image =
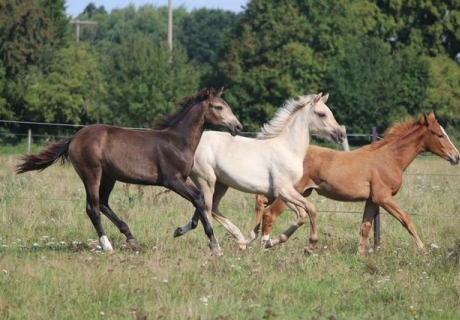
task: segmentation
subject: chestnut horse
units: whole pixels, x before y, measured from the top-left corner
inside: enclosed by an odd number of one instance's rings
[[[182,108],[175,114],[159,122],[153,130],[138,131],[100,124],[90,125],[80,130],[72,137],[52,144],[38,154],[24,156],[21,163],[15,168],[18,174],[35,170],[42,171],[60,159],[64,162],[69,159],[84,184],[86,195],[86,212],[95,228],[103,250],[112,252],[113,248],[102,226],[100,216],[100,211],[116,225],[120,232],[125,234],[128,246],[137,247],[136,241],[126,223],[121,220],[109,206],[109,196],[117,181],[134,184],[163,186],[172,190],[192,203],[196,208],[210,242],[210,246],[214,250],[218,244],[205,212],[202,192],[186,180],[193,165],[193,157],[206,124],[222,125],[234,136],[243,128],[221,96],[223,88],[216,92],[211,86],[197,93],[195,97],[187,98],[182,101]]]
[[[218,206],[229,187],[245,192],[283,198],[297,214],[297,223],[285,233],[291,232],[305,222],[307,212],[311,204],[307,201],[293,187],[302,176],[302,161],[305,157],[311,134],[339,142],[343,141],[345,136],[343,129],[337,123],[331,111],[325,104],[329,95],[319,94],[303,95],[296,99],[288,100],[285,105],[278,110],[273,119],[262,128],[256,139],[238,136],[232,137],[225,133],[209,131],[204,133],[196,152],[194,164],[190,177],[193,181],[204,193],[205,205],[209,221],[213,211],[218,213]],[[191,221],[186,225],[176,230],[175,236],[179,236],[197,227],[198,216],[196,211]],[[241,245],[245,246],[247,241],[243,238]]]
[[[400,208],[394,199],[402,184],[403,172],[421,152],[429,151],[456,166],[459,162],[459,153],[444,130],[437,121],[433,112],[416,119],[412,119],[396,124],[388,129],[384,139],[351,152],[338,151],[311,145],[304,160],[304,173],[302,179],[296,184],[296,190],[303,193],[305,197],[309,196],[313,189],[319,194],[331,199],[341,201],[365,201],[365,207],[360,231],[361,237],[358,247],[358,253],[364,253],[376,207],[380,206],[398,220],[407,230],[420,250],[425,252],[424,246],[418,236],[410,217]],[[265,212],[263,216],[262,240],[266,249],[286,240],[283,236],[273,240],[269,239],[270,231],[277,218],[287,206],[281,199],[276,199]],[[256,204],[257,208],[249,242],[257,237],[262,215],[265,197],[258,195]],[[310,245],[304,248],[306,252],[310,252],[315,246],[317,239],[310,239]],[[317,213],[311,213],[314,218]]]

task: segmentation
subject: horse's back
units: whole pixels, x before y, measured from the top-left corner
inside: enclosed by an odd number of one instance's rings
[[[281,158],[285,158],[283,152],[271,145],[269,140],[262,140],[238,136],[233,137],[227,133],[211,131],[208,131],[203,134],[195,154],[195,162],[192,174],[194,179],[198,177],[210,180],[214,179],[230,187],[244,192],[270,194],[273,192],[273,177],[282,174],[289,175],[289,170],[294,170],[293,166],[288,165],[288,159],[281,165],[278,163]],[[301,167],[295,169],[300,172],[298,173],[300,179]]]
[[[158,173],[155,163],[157,163],[156,159],[161,153],[158,141],[162,140],[160,132],[158,137],[152,135],[145,131],[130,130],[118,127],[100,124],[95,124],[84,128],[77,132],[73,138],[69,148],[69,156],[73,165],[80,176],[88,174],[91,168],[96,168],[106,176],[112,179],[130,183],[145,184],[154,184],[158,183]]]

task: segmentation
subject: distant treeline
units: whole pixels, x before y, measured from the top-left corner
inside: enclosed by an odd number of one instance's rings
[[[348,132],[368,134],[371,124],[381,133],[396,120],[434,110],[440,122],[451,131],[460,131],[460,0],[429,1],[301,0],[251,0],[241,13],[206,9],[188,11],[182,6],[173,11],[173,49],[171,53],[167,41],[168,7],[145,5],[138,8],[132,5],[109,12],[90,3],[75,20],[98,22],[81,25],[78,42],[76,38],[76,27],[65,14],[66,0],[2,0],[0,4],[0,119],[12,120],[81,124],[100,122],[133,127],[148,127],[155,120],[174,111],[180,99],[192,95],[208,84],[227,87],[224,96],[248,132],[258,130],[288,98],[311,93],[330,92],[329,104],[339,122],[347,126]],[[18,124],[0,126],[4,132],[18,130]]]

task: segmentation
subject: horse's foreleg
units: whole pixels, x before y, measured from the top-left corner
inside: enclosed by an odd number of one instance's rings
[[[422,252],[427,253],[424,245],[418,236],[412,221],[408,215],[404,212],[402,210],[397,204],[392,197],[386,197],[383,201],[379,202],[380,206],[387,211],[401,223],[406,229],[412,237],[414,241],[417,246]]]
[[[192,183],[184,180],[179,177],[175,179],[170,180],[167,187],[175,192],[192,203],[198,212],[199,218],[203,225],[205,233],[208,237],[210,241],[209,245],[212,250],[216,255],[220,256],[222,255],[222,251],[214,234],[212,226],[207,216],[205,208],[205,201],[203,193]]]
[[[238,227],[234,224],[216,209],[212,211],[212,216],[228,231],[229,231],[232,236],[237,239],[238,245],[241,250],[245,250],[247,245],[247,241]]]
[[[364,209],[362,222],[360,230],[360,240],[358,246],[358,253],[362,254],[365,253],[366,247],[371,227],[372,227],[372,222],[374,217],[375,209],[378,206],[369,200],[367,200]]]

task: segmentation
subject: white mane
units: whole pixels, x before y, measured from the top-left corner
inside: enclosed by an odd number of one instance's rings
[[[315,93],[311,95],[299,96],[298,100],[292,99],[287,100],[283,106],[278,109],[275,115],[268,123],[264,124],[260,131],[255,138],[259,139],[268,139],[273,138],[279,135],[286,126],[294,114],[299,110],[306,106],[311,104],[316,96]]]

